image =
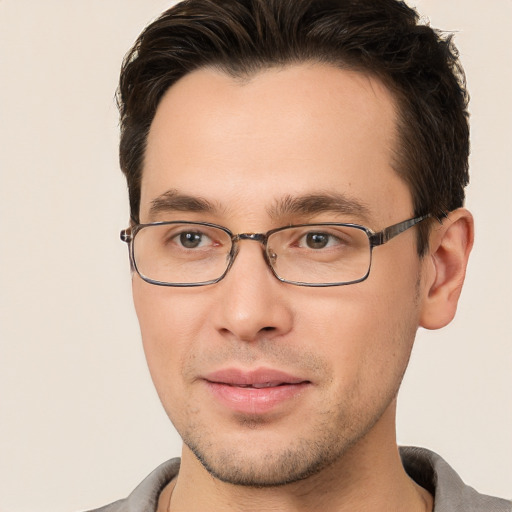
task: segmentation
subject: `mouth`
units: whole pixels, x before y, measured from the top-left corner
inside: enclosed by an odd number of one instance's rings
[[[292,403],[312,384],[309,380],[274,369],[263,368],[247,371],[230,368],[211,373],[203,378],[217,403],[235,412],[247,414],[264,414]]]
[[[260,368],[253,370],[245,370],[233,368],[228,368],[211,373],[205,376],[206,381],[216,384],[224,384],[230,386],[245,388],[250,387],[258,389],[282,386],[285,385],[294,385],[309,381],[303,378],[289,374],[279,370],[267,368]]]
[[[226,384],[228,385],[236,387],[245,388],[249,388],[260,389],[274,387],[282,386],[291,384],[292,383],[284,382],[279,382],[274,382],[257,383],[249,384]]]

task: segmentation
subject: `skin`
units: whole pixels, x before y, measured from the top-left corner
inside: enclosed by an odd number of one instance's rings
[[[438,328],[449,322],[454,314],[472,239],[472,218],[466,210],[458,210],[432,232],[430,253],[421,260],[417,257],[414,228],[375,250],[369,279],[356,285],[326,288],[305,288],[279,282],[266,265],[258,242],[243,241],[233,267],[220,283],[199,288],[174,288],[149,285],[133,274],[133,295],[151,375],[166,412],[184,440],[181,469],[172,494],[172,510],[375,510],[432,510],[432,497],[408,478],[401,465],[395,441],[395,400],[418,327]],[[292,223],[315,222],[356,222],[377,230],[413,216],[411,194],[393,169],[392,152],[395,142],[395,104],[391,93],[377,80],[363,74],[313,63],[262,71],[247,80],[236,80],[217,70],[203,69],[189,74],[168,90],[159,106],[149,134],[143,173],[140,216],[142,223],[163,220],[209,221],[225,226],[235,233],[262,232]],[[220,369],[237,368],[245,371],[263,367],[277,369],[307,381],[301,392],[263,413],[240,413],[225,406],[214,397],[203,376]],[[337,192],[365,207],[344,211],[297,212],[273,211],[282,199]],[[152,212],[153,201],[170,191],[207,200],[214,208],[206,212],[183,206]],[[161,510],[168,508],[170,487],[162,495]]]

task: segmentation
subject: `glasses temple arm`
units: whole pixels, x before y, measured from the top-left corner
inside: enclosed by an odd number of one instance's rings
[[[388,227],[377,233],[373,233],[369,238],[372,246],[378,246],[384,244],[393,238],[415,225],[431,216],[430,214],[421,216],[403,221]]]

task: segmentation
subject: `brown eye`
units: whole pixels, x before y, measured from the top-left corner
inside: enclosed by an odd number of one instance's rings
[[[188,249],[192,249],[196,248],[200,246],[203,238],[203,234],[196,232],[184,232],[179,235],[180,244],[184,247]]]
[[[322,249],[326,247],[329,243],[329,238],[330,240],[331,235],[324,233],[308,233],[306,236],[306,244],[308,248],[315,249]]]

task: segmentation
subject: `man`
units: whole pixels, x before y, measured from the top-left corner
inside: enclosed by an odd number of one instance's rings
[[[130,193],[131,224],[120,236],[128,243],[133,270],[133,294],[149,368],[164,408],[184,441],[182,456],[159,467],[126,499],[99,510],[216,511],[242,510],[511,511],[508,501],[481,495],[465,485],[438,455],[423,449],[397,448],[395,430],[396,397],[419,326],[435,330],[449,324],[455,312],[473,239],[473,219],[463,206],[468,154],[467,96],[453,43],[417,22],[417,14],[397,0],[221,0],[191,0],[169,10],[143,32],[123,64],[119,93],[121,128],[120,160]]]

